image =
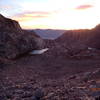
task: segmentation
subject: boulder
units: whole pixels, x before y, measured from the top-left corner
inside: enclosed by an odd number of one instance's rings
[[[13,59],[21,55],[29,52],[33,50],[43,48],[44,46],[44,42],[40,37],[35,34],[35,32],[33,32],[31,33],[25,30],[22,30],[22,29],[17,21],[7,18],[1,15],[0,16],[0,57],[6,58],[9,59]]]

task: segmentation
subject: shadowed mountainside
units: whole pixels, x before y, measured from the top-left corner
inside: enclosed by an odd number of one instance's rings
[[[99,41],[100,37],[100,25],[97,25],[96,27],[90,30],[73,30],[65,32],[63,35],[55,40],[56,41],[60,43],[66,43],[66,46],[71,45],[79,42],[91,47],[99,49],[100,47],[99,43],[100,45],[100,39]]]
[[[86,29],[87,30],[71,30],[67,31],[61,36],[54,40],[46,40],[46,45],[49,49],[50,48],[48,52],[49,57],[51,55],[59,56],[63,55],[68,56],[77,56],[75,55],[82,56],[87,56],[84,58],[88,59],[87,58],[92,56],[96,54],[97,55],[99,54],[100,42],[99,38],[100,36],[100,25],[97,25],[96,27],[90,30]]]
[[[7,18],[1,15],[0,16],[0,57],[12,59],[17,57],[18,56],[28,52],[32,50],[40,48],[44,46],[44,42],[39,36],[34,33],[36,32],[29,33],[31,32],[26,31],[23,31],[20,26],[18,22],[14,20]]]

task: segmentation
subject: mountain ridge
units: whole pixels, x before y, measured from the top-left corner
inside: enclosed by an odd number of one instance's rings
[[[0,57],[8,58],[11,59],[16,58],[16,57],[21,55],[22,54],[26,53],[32,50],[40,48],[44,45],[44,43],[43,39],[41,39],[37,34],[36,36],[35,32],[29,33],[31,32],[25,31],[22,29],[17,21],[7,18],[2,15],[0,15]]]

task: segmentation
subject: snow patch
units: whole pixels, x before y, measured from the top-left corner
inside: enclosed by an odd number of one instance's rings
[[[45,49],[38,50],[34,50],[29,53],[30,54],[32,55],[37,54],[42,54],[47,51],[48,51],[49,48],[43,48]]]

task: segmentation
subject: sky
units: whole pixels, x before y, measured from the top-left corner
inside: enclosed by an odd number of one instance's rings
[[[27,29],[38,29],[36,28],[43,29],[90,29],[94,27],[98,24],[100,24],[100,0],[0,0],[0,14],[18,21],[20,24],[22,28]]]

